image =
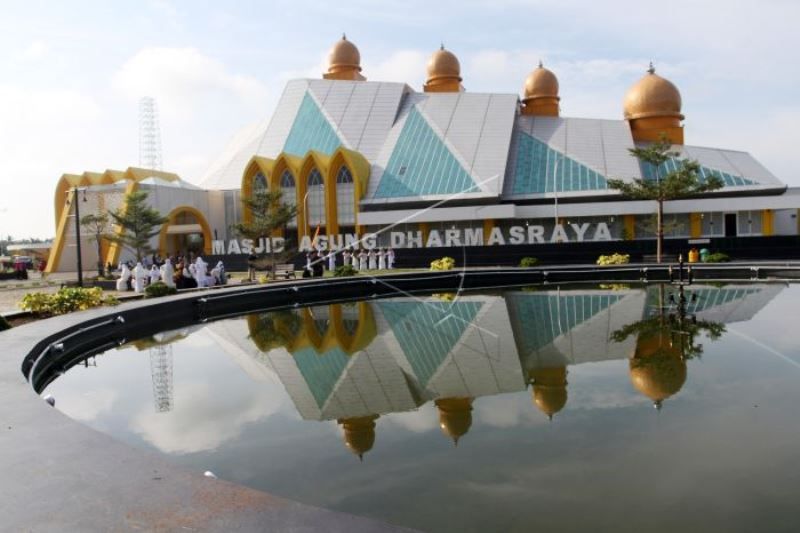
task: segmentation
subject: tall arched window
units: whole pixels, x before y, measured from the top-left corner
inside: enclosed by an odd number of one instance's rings
[[[323,178],[318,169],[313,168],[308,176],[307,183],[307,194],[308,222],[312,235],[316,229],[316,226],[325,224],[325,198]]]
[[[351,226],[355,224],[354,187],[354,182],[352,174],[346,166],[342,165],[339,169],[336,176],[337,190],[337,209],[338,221],[340,226]]]
[[[296,189],[296,185],[294,177],[288,169],[285,169],[281,175],[279,184],[282,195],[281,200],[285,205],[295,206],[297,202]],[[289,226],[293,226],[296,224],[296,220],[290,223]]]
[[[252,189],[254,193],[258,192],[262,192],[266,191],[268,187],[266,178],[262,172],[258,172],[253,178],[253,182]]]

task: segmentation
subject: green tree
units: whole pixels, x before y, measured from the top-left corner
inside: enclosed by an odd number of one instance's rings
[[[150,239],[159,233],[161,227],[169,218],[161,216],[158,211],[147,204],[148,193],[144,191],[137,191],[126,195],[125,206],[109,213],[113,223],[122,230],[116,234],[107,235],[106,240],[124,247],[135,254],[137,261],[141,261],[144,256],[154,250],[150,245]]]
[[[657,260],[660,264],[662,259],[664,228],[664,202],[693,196],[722,188],[724,184],[720,178],[712,175],[704,179],[700,178],[700,165],[696,160],[678,159],[681,153],[671,150],[671,144],[664,135],[661,140],[644,147],[629,149],[630,154],[635,157],[644,165],[648,165],[653,171],[653,178],[635,178],[631,181],[616,179],[608,179],[608,186],[621,192],[627,198],[638,200],[651,200],[657,202],[656,222]],[[677,159],[675,170],[664,172],[664,164],[671,159]]]
[[[234,225],[234,230],[239,236],[253,240],[256,244],[261,239],[269,239],[275,231],[283,228],[296,217],[297,211],[296,206],[285,204],[282,200],[282,194],[280,190],[258,190],[252,194],[250,198],[244,198],[242,202],[244,207],[251,213],[250,222],[242,222]],[[274,278],[275,270],[276,254],[273,246],[269,246],[271,276]],[[288,250],[284,249],[283,254],[289,254]]]
[[[97,245],[97,260],[98,276],[102,277],[104,274],[104,264],[102,254],[102,241],[107,238],[109,221],[109,217],[107,213],[100,213],[98,214],[89,214],[82,217],[80,223],[84,227],[91,233],[93,239]]]

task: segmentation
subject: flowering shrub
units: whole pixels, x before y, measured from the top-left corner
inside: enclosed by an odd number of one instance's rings
[[[595,264],[603,266],[614,265],[627,264],[630,260],[630,256],[627,254],[621,254],[616,253],[609,255],[601,255]]]
[[[703,258],[703,262],[710,263],[714,263],[727,262],[731,260],[728,255],[724,253],[720,252],[709,254]]]
[[[177,293],[177,289],[174,287],[168,287],[165,283],[158,281],[160,282],[153,283],[149,285],[145,288],[145,294],[147,298],[151,298],[160,297]]]
[[[357,270],[351,265],[340,265],[335,268],[333,275],[335,277],[345,277],[354,276],[357,274]]]
[[[445,293],[435,293],[431,296],[442,301],[447,302],[451,302],[455,301],[456,297],[456,293],[452,292],[449,292]]]
[[[432,261],[430,267],[430,271],[444,271],[453,269],[455,265],[455,260],[450,257],[443,257],[439,259]]]
[[[112,296],[105,296],[101,288],[96,287],[92,288],[63,288],[55,293],[28,293],[21,302],[21,309],[42,316],[50,316],[59,315],[106,305],[118,305],[118,300]]]
[[[532,267],[537,265],[538,263],[538,259],[533,257],[523,257],[520,261],[519,266],[522,267]]]

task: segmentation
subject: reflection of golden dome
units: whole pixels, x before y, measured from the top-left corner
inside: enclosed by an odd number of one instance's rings
[[[672,355],[654,355],[647,357],[636,357],[630,360],[630,377],[634,386],[638,391],[652,400],[656,408],[660,408],[663,401],[677,393],[682,387],[686,380],[687,374],[686,362],[683,358]]]
[[[328,58],[329,64],[327,73],[322,76],[326,79],[351,80],[364,80],[365,78],[361,76],[360,53],[357,47],[351,42],[347,40],[345,35],[343,34],[341,39],[334,44],[330,50]]]
[[[370,415],[370,416],[339,419],[338,423],[342,425],[344,430],[344,440],[347,447],[362,460],[363,454],[369,451],[373,447],[375,439],[375,429],[376,425],[375,420],[380,416],[376,415]]]
[[[658,140],[659,135],[664,133],[673,144],[683,144],[682,128],[680,122],[685,117],[681,114],[682,101],[680,93],[673,83],[656,74],[652,64],[646,74],[627,91],[624,101],[624,117],[631,122],[635,140]]]
[[[552,420],[553,415],[561,411],[566,404],[568,396],[567,391],[567,371],[566,367],[555,367],[549,368],[537,369],[530,372],[531,382],[533,386],[532,397],[534,404],[545,414]]]
[[[472,398],[447,398],[434,401],[439,413],[440,427],[443,433],[453,439],[456,446],[460,437],[467,433],[471,426],[472,422]]]
[[[457,92],[463,89],[461,86],[460,64],[456,56],[442,46],[430,58],[427,65],[427,78],[424,87],[425,92]]]

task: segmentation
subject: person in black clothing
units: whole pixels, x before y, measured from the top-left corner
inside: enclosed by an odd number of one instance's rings
[[[247,259],[248,265],[248,277],[249,281],[255,281],[256,277],[256,265],[257,257],[255,253],[251,252]]]

